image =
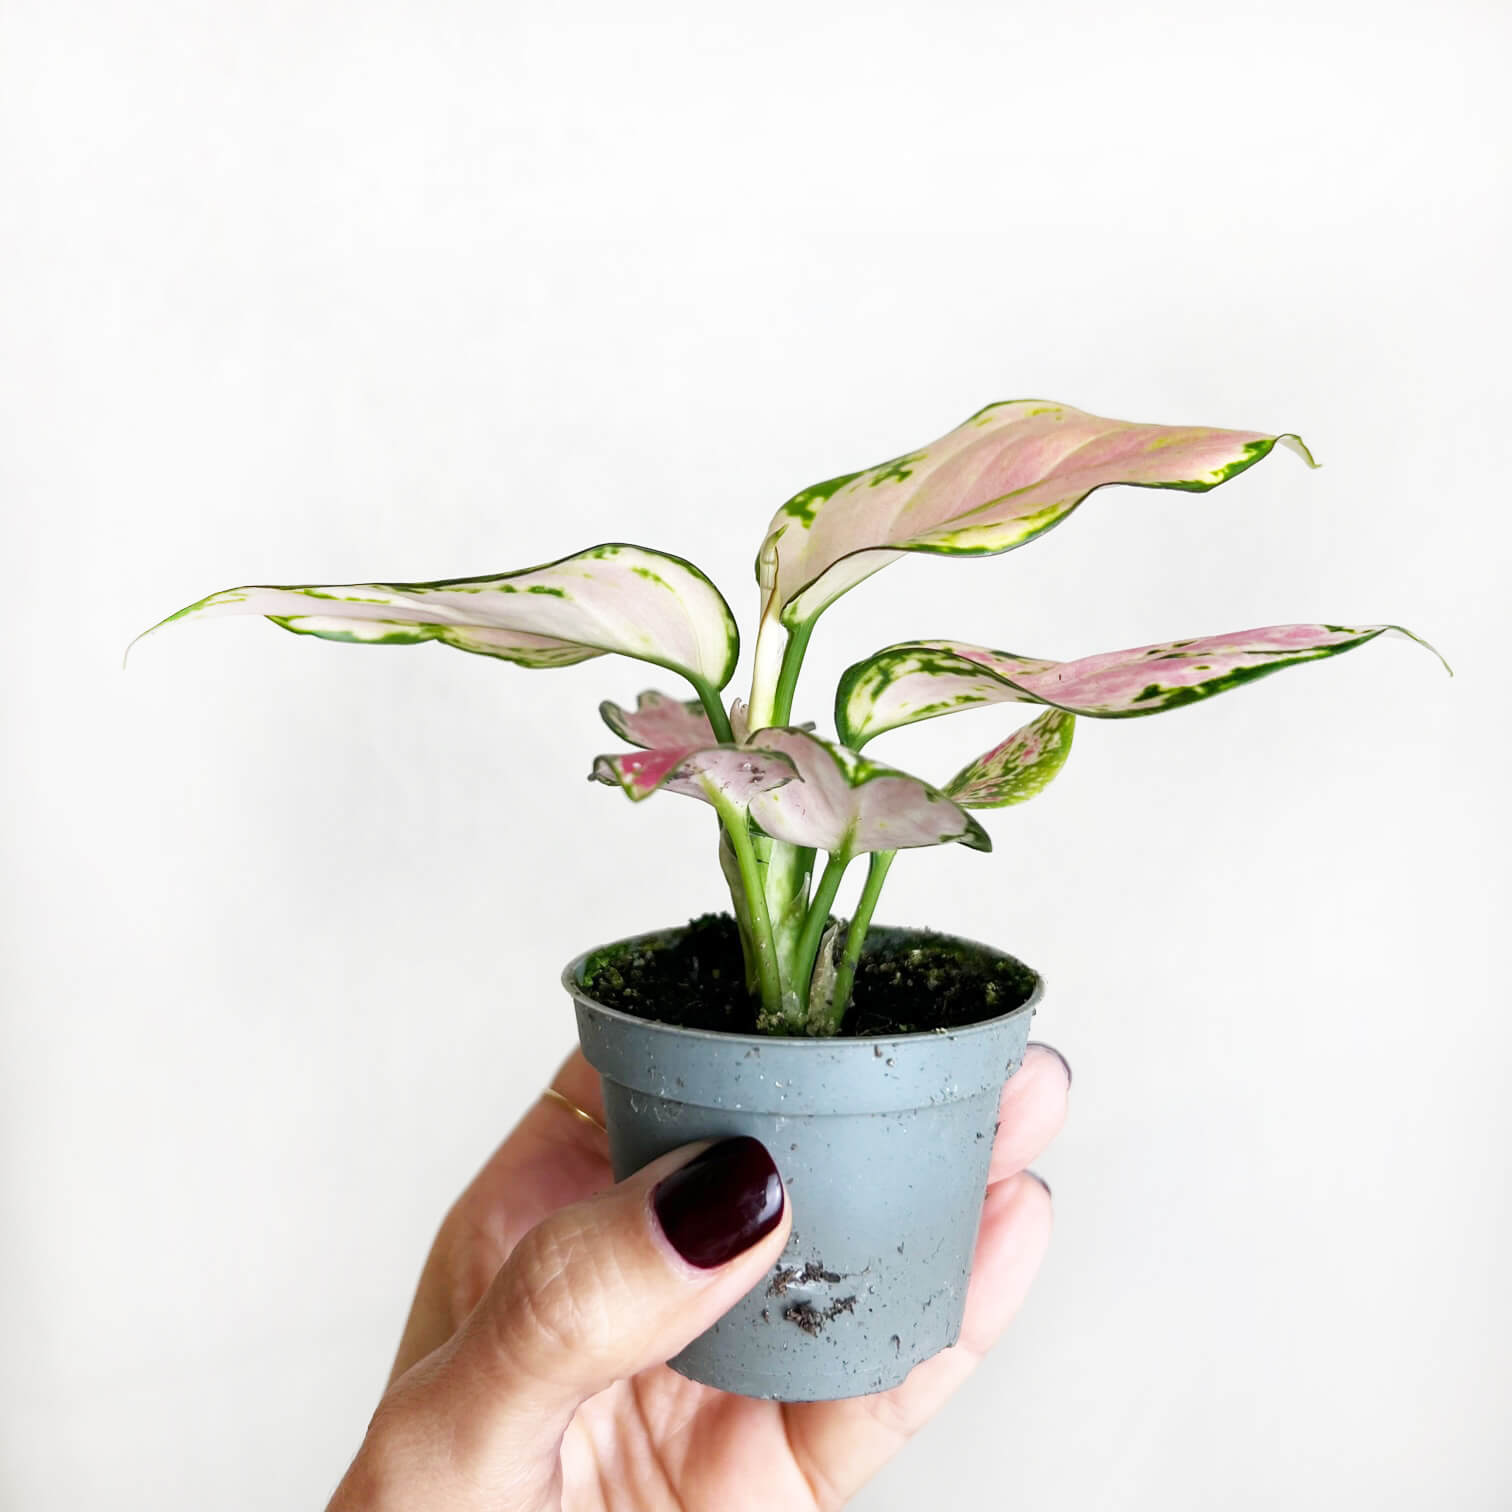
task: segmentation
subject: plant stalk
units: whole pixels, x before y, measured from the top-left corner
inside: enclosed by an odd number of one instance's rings
[[[836,975],[828,1017],[829,1032],[837,1032],[848,1007],[860,956],[882,887],[895,856],[896,851],[880,851],[872,853],[866,880],[850,925],[845,948]]]
[[[780,726],[789,724],[798,678],[812,632],[814,622],[810,620],[799,625],[796,630],[789,630],[783,654],[773,705],[771,723]]]
[[[802,623],[795,629],[788,629],[775,617],[764,617],[758,629],[749,711],[751,730],[789,724],[799,675],[813,629],[814,620]],[[781,631],[785,638],[778,663],[773,637]],[[774,661],[776,677],[773,683]]]
[[[752,677],[748,707],[749,726],[752,732],[773,725],[774,698],[783,652],[778,648],[777,635],[786,633],[775,615],[764,612],[757,629]]]
[[[783,1010],[783,995],[778,960],[760,866],[755,855],[745,810],[733,802],[710,781],[703,784],[729,838],[748,911],[748,923],[755,975],[761,1004],[761,1017],[767,1020],[779,1018]]]
[[[717,821],[719,830],[718,856],[721,869],[727,883],[741,947],[745,989],[748,996],[754,998],[759,995],[759,985],[756,974],[756,952],[752,930],[750,907],[747,901],[746,889],[729,833],[721,822]]]
[[[753,848],[762,870],[765,896],[785,982],[792,986],[791,969],[805,917],[813,858],[813,853],[760,834],[753,836]]]
[[[701,679],[690,678],[712,727],[717,741],[724,744],[734,744],[735,740],[728,716],[721,702],[719,694],[709,683]]]

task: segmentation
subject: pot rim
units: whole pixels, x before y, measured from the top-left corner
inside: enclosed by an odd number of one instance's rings
[[[904,1033],[858,1036],[842,1033],[830,1036],[751,1034],[692,1028],[645,1018],[600,1003],[580,978],[590,958],[617,947],[628,947],[667,937],[688,926],[680,925],[642,932],[587,949],[570,961],[561,974],[562,985],[573,999],[613,1022],[726,1046],[809,1046],[834,1050],[844,1046],[912,1045],[987,1034],[1018,1015],[1033,1015],[1044,995],[1045,981],[1041,972],[1001,948],[939,930],[929,932],[1015,961],[1033,974],[1036,983],[1028,997],[1008,1012],[954,1027]],[[920,926],[872,925],[871,935],[924,933]]]

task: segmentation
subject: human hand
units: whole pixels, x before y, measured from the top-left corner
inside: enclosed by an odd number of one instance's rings
[[[616,1186],[602,1130],[550,1097],[532,1107],[447,1215],[424,1269],[387,1391],[327,1512],[659,1512],[803,1512],[840,1507],[959,1387],[1011,1320],[1039,1265],[1052,1228],[1049,1191],[1027,1168],[1057,1133],[1065,1115],[1070,1073],[1058,1052],[1031,1044],[1020,1070],[1006,1085],[960,1340],[885,1393],[840,1401],[785,1404],[730,1395],[686,1380],[663,1363],[754,1287],[778,1260],[792,1221],[771,1160],[754,1140],[734,1140],[674,1150]],[[602,1123],[598,1075],[577,1052],[559,1070],[553,1089]]]

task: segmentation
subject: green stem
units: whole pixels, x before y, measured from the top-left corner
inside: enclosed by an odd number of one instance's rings
[[[798,945],[806,915],[813,853],[760,834],[752,834],[752,844],[762,875],[763,889],[771,925],[785,997],[785,1009],[790,1010],[798,1003],[796,964]]]
[[[872,854],[867,877],[849,928],[845,949],[836,974],[829,1018],[836,1032],[848,1006],[861,951],[882,887],[895,856],[896,851],[880,851]]]
[[[719,833],[718,856],[720,866],[727,883],[741,947],[746,993],[753,999],[759,996],[759,986],[756,973],[756,952],[746,886],[741,874],[730,835],[722,823],[715,818]]]
[[[689,679],[697,693],[719,743],[734,744],[734,736],[727,714],[720,700],[719,693],[707,681],[691,677]]]
[[[759,990],[763,1017],[770,1018],[782,1014],[782,994],[776,949],[760,869],[754,852],[746,813],[710,781],[704,781],[703,785],[729,837],[749,912],[749,922],[756,978]]]
[[[793,984],[806,1013],[810,994],[812,976],[819,948],[842,877],[852,857],[848,850],[829,854],[826,866],[809,905],[796,953]]]
[[[789,724],[798,678],[812,632],[814,622],[810,620],[789,631],[783,654],[776,691],[773,702],[772,725],[782,726]]]

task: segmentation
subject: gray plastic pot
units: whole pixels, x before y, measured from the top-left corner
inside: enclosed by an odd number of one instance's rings
[[[659,1155],[692,1141],[750,1134],[764,1143],[781,1171],[794,1213],[791,1240],[774,1272],[670,1363],[685,1377],[741,1395],[787,1401],[825,1400],[873,1393],[900,1383],[913,1366],[955,1342],[959,1333],[1003,1083],[1021,1064],[1042,983],[1012,1012],[955,1030],[882,1037],[816,1039],[737,1035],[679,1028],[604,1007],[583,986],[584,970],[598,949],[573,961],[562,978],[575,1003],[583,1053],[602,1078],[613,1173],[620,1180]],[[873,927],[868,944],[906,936],[910,931]],[[664,931],[620,943],[626,946],[670,939],[680,931]]]

